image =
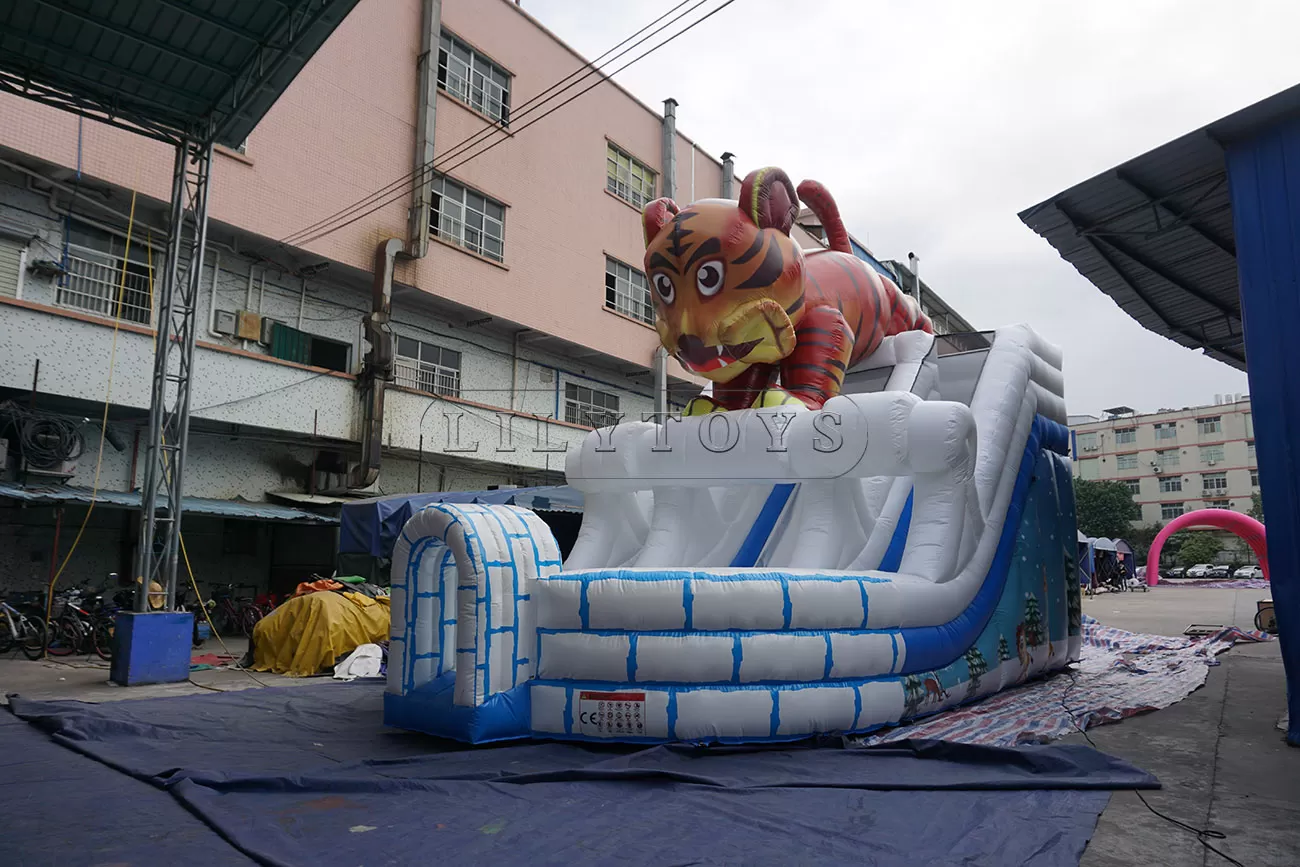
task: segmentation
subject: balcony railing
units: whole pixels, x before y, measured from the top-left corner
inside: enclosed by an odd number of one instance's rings
[[[460,397],[460,371],[453,369],[400,357],[394,361],[394,380],[398,385],[420,391],[447,396]]]

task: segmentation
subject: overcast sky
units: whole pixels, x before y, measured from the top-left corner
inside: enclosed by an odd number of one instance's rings
[[[926,282],[978,329],[1026,321],[1065,350],[1067,404],[1073,414],[1126,404],[1143,411],[1208,403],[1219,393],[1249,391],[1245,374],[1143,329],[1018,220],[1016,213],[1102,171],[1298,82],[1295,35],[1300,29],[1300,5],[1260,0],[1095,0],[1084,5],[1015,0],[989,2],[881,0],[737,0],[733,5],[616,77],[620,83],[653,107],[669,96],[678,100],[678,127],[712,155],[734,151],[740,174],[765,164],[782,166],[794,179],[816,178],[835,194],[850,230],[882,258],[904,259],[914,251]],[[594,58],[676,4],[676,0],[523,0],[523,7],[588,58]]]

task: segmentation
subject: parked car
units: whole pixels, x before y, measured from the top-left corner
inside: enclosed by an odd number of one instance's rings
[[[1206,577],[1221,579],[1226,579],[1230,577],[1232,571],[1230,566],[1226,565],[1214,565],[1208,572]]]
[[[1196,564],[1186,570],[1185,577],[1197,579],[1209,577],[1209,572],[1214,568],[1213,564]]]
[[[1264,578],[1261,566],[1256,564],[1239,567],[1233,574],[1233,577],[1239,579],[1260,579]]]
[[[1185,567],[1174,567],[1166,570],[1162,573],[1162,577],[1170,579],[1180,579],[1185,577]]]

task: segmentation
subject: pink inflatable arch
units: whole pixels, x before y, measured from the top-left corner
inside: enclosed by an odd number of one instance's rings
[[[1209,527],[1230,531],[1245,541],[1258,558],[1265,579],[1269,579],[1269,572],[1264,525],[1251,517],[1234,511],[1223,509],[1202,509],[1184,514],[1172,520],[1154,539],[1147,555],[1147,583],[1154,587],[1159,579],[1159,558],[1162,547],[1167,538],[1178,531],[1194,527]]]

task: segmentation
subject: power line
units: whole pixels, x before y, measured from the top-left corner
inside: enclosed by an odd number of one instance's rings
[[[675,12],[692,0],[682,1],[636,32],[622,40],[592,61],[576,69],[515,109],[511,119],[517,121],[592,74],[600,71],[600,65],[616,60],[670,25],[671,21],[606,61],[606,56]],[[398,185],[419,176],[417,183],[422,183],[432,164],[428,161],[417,168],[337,212],[320,220],[281,239],[281,243],[292,243],[295,237],[308,234],[357,208],[362,207],[372,202],[375,198],[391,192]],[[449,158],[469,143],[471,147],[494,134],[502,132],[502,124],[488,122],[480,129],[435,157],[435,161]],[[674,20],[678,20],[708,0],[698,0],[695,6]],[[585,70],[586,74],[574,81],[568,81]],[[509,133],[507,125],[504,130]]]
[[[450,166],[436,167],[431,163],[425,165],[432,171],[445,174],[478,157],[544,119],[619,73],[663,47],[731,5],[736,0],[726,0],[721,5],[612,72],[515,130],[511,136],[499,139]],[[365,210],[330,228],[323,229],[293,241],[295,246],[305,245],[335,232],[401,199],[414,188],[414,184],[403,184],[391,197],[382,200]]]

